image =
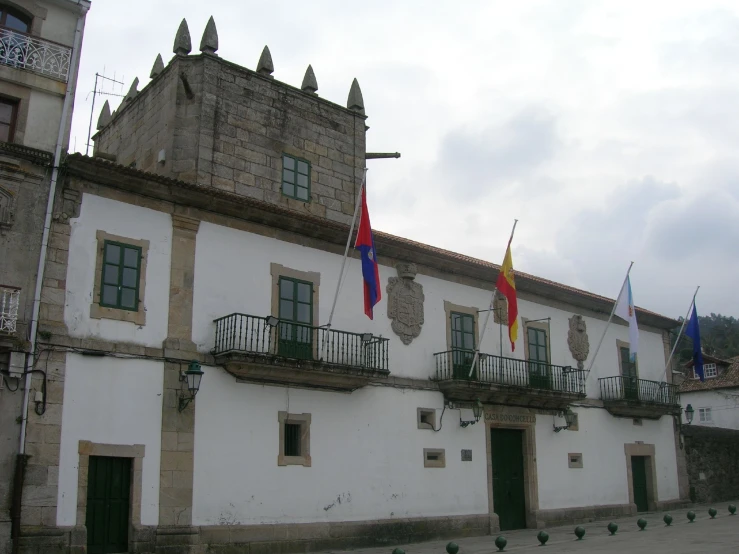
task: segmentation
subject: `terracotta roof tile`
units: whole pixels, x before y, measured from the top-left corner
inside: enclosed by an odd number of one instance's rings
[[[728,366],[721,374],[714,378],[709,378],[702,382],[700,380],[691,378],[686,380],[680,384],[679,389],[680,393],[685,393],[728,388],[739,388],[739,356],[723,361]],[[692,375],[692,362],[690,362],[689,370]],[[718,359],[712,357],[710,359]]]

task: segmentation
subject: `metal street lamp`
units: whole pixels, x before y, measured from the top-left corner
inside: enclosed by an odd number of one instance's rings
[[[473,420],[462,420],[460,412],[460,426],[465,429],[467,426],[472,425],[479,421],[482,416],[483,412],[483,405],[478,398],[472,406],[473,415],[475,419]]]
[[[180,377],[180,381],[187,383],[187,388],[190,394],[190,397],[180,396],[178,410],[183,411],[194,398],[199,390],[203,373],[200,363],[195,360],[190,362],[186,371],[181,373]]]
[[[568,406],[563,415],[566,425],[564,426],[557,426],[553,425],[553,429],[555,433],[568,429],[574,425],[577,415],[571,410],[572,409]]]
[[[688,424],[691,424],[693,420],[694,416],[694,410],[691,404],[688,404],[685,410],[685,414],[686,418]]]

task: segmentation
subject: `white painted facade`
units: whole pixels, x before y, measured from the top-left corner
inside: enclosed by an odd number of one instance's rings
[[[142,485],[141,524],[155,526],[158,522],[163,374],[163,363],[147,360],[89,356],[69,353],[67,356],[62,417],[57,514],[57,524],[73,526],[77,523],[77,496],[79,453],[79,440],[118,445],[144,445],[145,451],[142,467]]]
[[[683,412],[689,403],[694,408],[694,417],[692,425],[697,425],[731,429],[739,430],[739,389],[735,388],[719,389],[681,393],[681,401]],[[711,410],[707,415],[705,411],[702,419],[700,409]]]
[[[440,432],[417,428],[417,407],[437,409],[437,427],[444,403],[442,393],[372,385],[348,394],[241,383],[220,367],[207,367],[195,405],[192,525],[213,525],[324,522],[480,514],[488,514],[488,467],[485,424],[459,427],[460,410],[446,409]],[[71,335],[160,347],[167,334],[172,225],[168,214],[84,194],[79,218],[72,221],[65,320]],[[615,418],[595,402],[600,396],[597,378],[620,375],[616,340],[628,341],[628,327],[616,323],[610,327],[587,384],[587,401],[572,405],[579,417],[579,430],[554,433],[551,426],[565,423],[558,416],[537,414],[535,433],[539,510],[629,503],[625,444],[654,444],[659,502],[679,498],[673,420],[669,416],[637,425],[630,419]],[[59,525],[74,525],[77,487],[77,441],[146,445],[142,523],[156,523],[161,423],[162,363],[132,359],[90,358],[69,354],[67,363],[59,485]],[[295,270],[320,273],[319,322],[327,321],[341,261],[340,255],[201,221],[196,241],[192,339],[201,353],[208,353],[214,346],[215,319],[236,312],[266,317],[271,311],[272,262]],[[390,338],[390,376],[427,380],[435,374],[434,352],[448,350],[444,301],[485,310],[491,292],[421,274],[415,280],[423,286],[425,321],[420,336],[407,346],[392,332],[385,297],[376,308],[373,322],[363,315],[360,263],[351,260],[332,328]],[[146,278],[146,325],[89,318],[95,263],[95,236],[98,231],[150,242]],[[551,363],[575,366],[567,345],[568,318],[577,313],[585,315],[592,355],[606,322],[578,309],[555,308],[519,297],[519,316],[529,319],[550,318]],[[277,465],[280,411],[311,414],[310,437],[311,467]],[[640,329],[639,378],[661,380],[666,358],[661,332]],[[424,468],[423,448],[445,448],[446,468]],[[499,354],[499,327],[491,318],[482,351]],[[515,352],[511,354],[504,327],[502,355],[524,358],[523,328]],[[568,468],[568,453],[583,453],[584,468]],[[392,267],[379,267],[384,297],[388,279],[396,274]],[[472,449],[472,462],[461,461],[461,449]]]

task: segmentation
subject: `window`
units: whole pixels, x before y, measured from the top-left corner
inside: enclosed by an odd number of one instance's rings
[[[18,109],[18,102],[16,101],[5,98],[0,98],[0,141],[7,142],[12,142],[14,137],[15,127]]]
[[[424,467],[431,468],[445,468],[445,449],[423,449],[424,459]]]
[[[278,412],[279,432],[279,441],[278,466],[296,465],[311,466],[310,447],[310,432],[311,414],[290,414],[283,411]]]
[[[313,287],[312,283],[292,278],[280,277],[279,282],[279,335],[278,350],[279,354],[288,357],[304,359],[311,359],[313,351],[313,330],[312,326],[313,310],[312,302],[313,296]]]
[[[458,379],[461,378],[469,379],[469,373],[474,357],[475,344],[474,327],[474,317],[469,314],[455,312],[451,312],[450,316],[451,336],[451,345],[453,361],[454,378]],[[476,369],[471,378],[475,379],[476,373]]]
[[[583,459],[581,453],[568,453],[568,468],[583,468]]]
[[[16,31],[24,33],[29,33],[31,25],[32,18],[15,9],[6,6],[0,5],[0,26]]]
[[[100,306],[134,311],[138,311],[138,294],[142,251],[139,247],[106,240],[104,244],[103,266],[100,299]]]
[[[703,365],[704,377],[707,378],[713,378],[717,377],[718,372],[717,371],[717,365],[714,363],[706,363]],[[699,379],[698,374],[693,369],[693,379]]]
[[[531,387],[542,389],[552,389],[552,380],[549,356],[548,324],[544,322],[525,322],[525,337],[526,357],[528,361],[529,379],[529,383]]]
[[[310,202],[310,165],[308,161],[283,154],[282,194],[286,196],[307,202]]]
[[[712,408],[699,408],[698,413],[699,411],[699,422],[704,423],[708,423],[712,422]]]

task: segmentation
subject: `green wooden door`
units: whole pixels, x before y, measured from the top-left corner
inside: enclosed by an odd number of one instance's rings
[[[541,389],[551,389],[551,379],[547,343],[547,335],[545,330],[540,328],[527,327],[528,351],[529,377],[529,383],[531,387]]]
[[[308,360],[313,358],[313,335],[312,322],[313,308],[312,304],[313,290],[312,283],[288,278],[280,277],[279,282],[280,299],[279,304],[279,332],[278,353],[282,356]]]
[[[474,325],[474,319],[472,315],[453,312],[450,315],[453,373],[455,379],[477,379],[477,367],[470,377],[470,371],[474,357],[475,346]]]
[[[523,434],[522,430],[491,428],[491,445],[493,488],[493,499],[494,511],[499,517],[500,531],[526,528],[526,517],[524,479]]]
[[[623,381],[624,398],[628,400],[639,400],[638,381],[638,377],[636,363],[630,360],[630,349],[627,347],[620,347],[621,357],[621,370]]]
[[[104,554],[128,552],[128,535],[130,504],[129,500],[130,490],[131,458],[97,457],[92,455],[89,459],[86,522],[88,538],[88,554]]]
[[[648,511],[647,476],[646,475],[646,457],[642,456],[631,456],[632,475],[632,479],[634,495],[634,501],[637,507],[637,512],[643,512]]]

